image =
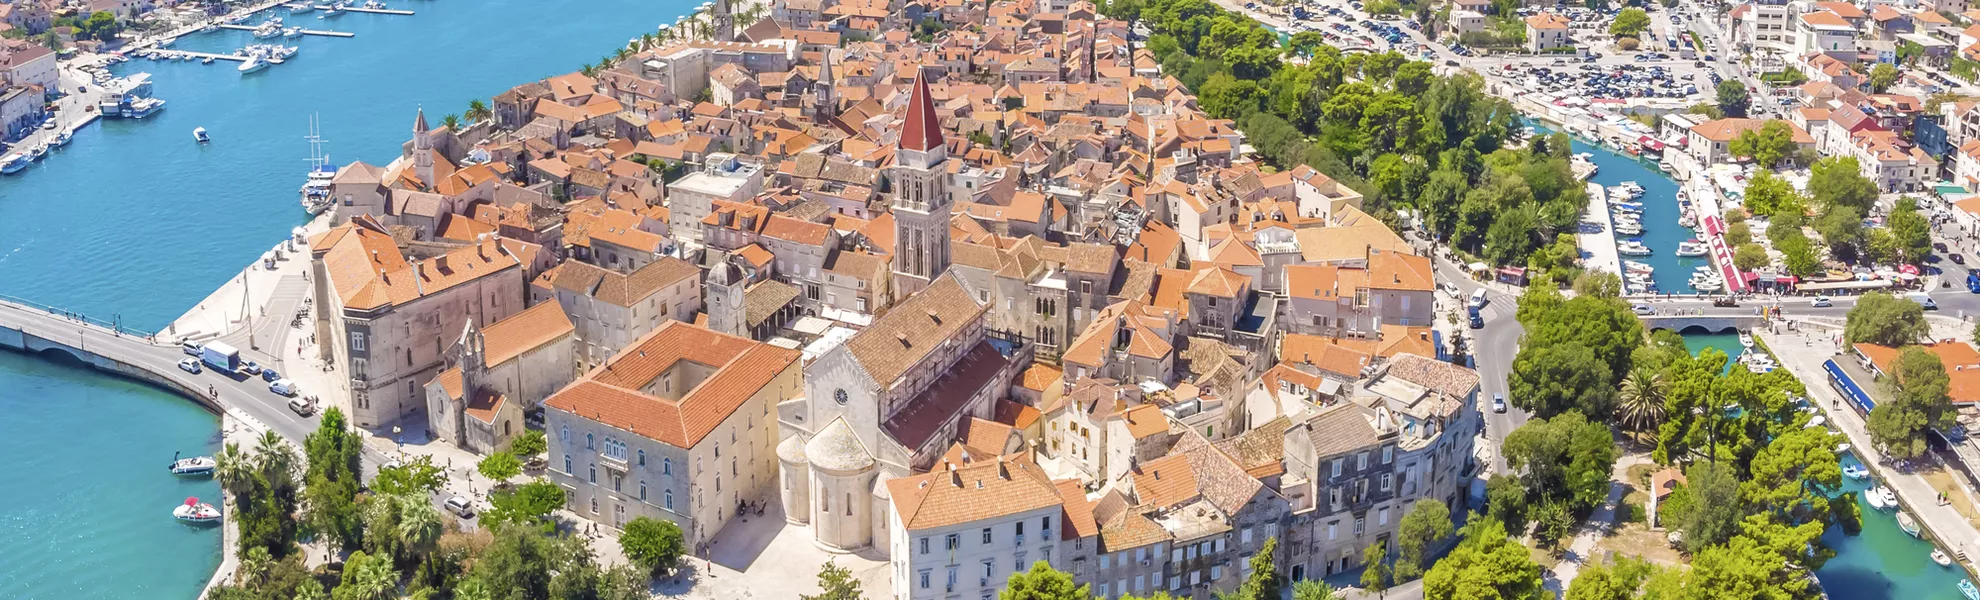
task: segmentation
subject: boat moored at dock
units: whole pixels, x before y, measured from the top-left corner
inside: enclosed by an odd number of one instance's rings
[[[174,459],[169,466],[170,473],[177,475],[211,475],[217,466],[217,461],[213,457],[203,456],[180,458],[176,453]]]

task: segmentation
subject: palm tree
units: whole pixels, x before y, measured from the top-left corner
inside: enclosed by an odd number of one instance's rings
[[[487,104],[478,98],[470,101],[464,115],[468,120],[478,122],[486,120],[491,117],[491,112]]]
[[[471,577],[462,581],[453,593],[454,600],[491,600],[491,593],[481,579]]]
[[[444,530],[441,516],[431,503],[415,498],[398,501],[400,513],[396,534],[399,539],[402,551],[423,558],[431,553]]]
[[[273,559],[265,546],[255,545],[241,553],[238,569],[238,582],[242,587],[250,589],[258,589],[269,573],[274,563]]]
[[[448,114],[442,117],[443,126],[445,126],[450,130],[459,130],[460,116],[456,114]]]
[[[1626,429],[1639,433],[1652,430],[1660,426],[1665,417],[1665,398],[1667,386],[1661,373],[1642,367],[1630,371],[1620,386],[1616,416],[1620,424]]]
[[[650,48],[654,47],[659,39],[659,35],[655,32],[649,32],[641,35],[641,40],[642,48]]]
[[[292,481],[295,466],[297,462],[297,456],[293,447],[284,439],[270,429],[257,439],[256,452],[257,468],[271,485]]]
[[[618,50],[615,54],[613,60],[623,60],[632,55],[634,51],[634,49],[630,47],[626,47]]]
[[[250,460],[240,449],[238,443],[228,443],[216,457],[214,476],[221,484],[223,489],[231,494],[238,495],[247,490],[254,473],[254,466]]]
[[[348,560],[335,596],[340,599],[359,600],[386,600],[394,597],[398,576],[389,557],[382,556],[368,557],[360,552],[355,554]]]
[[[588,77],[592,76],[597,72],[597,68],[595,66],[588,64],[583,64],[579,69],[580,73]]]

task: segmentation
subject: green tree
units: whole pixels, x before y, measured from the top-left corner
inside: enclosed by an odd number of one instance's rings
[[[1565,600],[1635,600],[1643,584],[1660,570],[1641,559],[1628,556],[1621,556],[1612,561],[1592,561],[1583,565],[1567,591]]]
[[[1616,298],[1620,296],[1622,289],[1622,283],[1620,277],[1613,273],[1600,271],[1589,271],[1583,273],[1574,280],[1573,289],[1579,295],[1593,296],[1599,298]]]
[[[836,564],[835,560],[829,560],[821,569],[817,577],[823,592],[816,595],[800,595],[801,600],[863,600],[860,582],[852,576],[849,570]]]
[[[550,542],[533,528],[511,527],[495,527],[492,541],[473,563],[471,576],[487,593],[488,600],[529,600],[549,598],[555,550]]]
[[[1716,94],[1717,106],[1724,115],[1731,117],[1745,117],[1750,103],[1749,93],[1745,85],[1734,79],[1730,79],[1720,83],[1715,90]]]
[[[492,113],[486,103],[480,99],[474,99],[469,102],[464,115],[466,119],[477,122],[484,121],[492,117]]]
[[[1397,537],[1399,556],[1395,566],[1395,578],[1399,581],[1413,580],[1420,576],[1428,559],[1427,550],[1430,544],[1453,535],[1453,526],[1449,509],[1444,503],[1428,498],[1418,500],[1400,522]]]
[[[104,41],[112,41],[122,28],[115,14],[107,11],[95,11],[78,27],[80,37]]]
[[[373,491],[385,495],[404,495],[437,492],[446,481],[446,475],[442,469],[432,464],[431,457],[422,455],[412,458],[397,465],[388,465],[379,469],[370,486]]]
[[[1871,89],[1875,93],[1885,93],[1900,77],[1902,72],[1890,63],[1879,63],[1871,69],[1870,78]]]
[[[1275,536],[1265,540],[1259,551],[1250,558],[1248,562],[1250,573],[1240,587],[1237,594],[1240,598],[1260,600],[1282,598],[1285,581],[1276,571],[1275,555],[1278,544]]]
[[[1743,509],[1739,504],[1740,484],[1730,466],[1709,462],[1697,462],[1686,469],[1686,488],[1691,501],[1689,513],[1675,528],[1684,532],[1684,544],[1694,553],[1708,547],[1722,544],[1736,533],[1739,521],[1743,516]]]
[[[1527,507],[1528,496],[1524,487],[1516,477],[1504,474],[1495,474],[1487,481],[1487,506],[1490,516],[1515,531],[1523,534],[1528,524]]]
[[[1510,539],[1504,526],[1494,518],[1473,516],[1460,532],[1463,539],[1449,555],[1436,562],[1424,578],[1423,590],[1426,600],[1531,599],[1540,597],[1543,591],[1540,566],[1533,561],[1527,548]]]
[[[521,473],[522,464],[515,454],[508,451],[498,451],[483,458],[477,465],[477,471],[482,475],[494,481],[499,485],[503,485],[505,482]]]
[[[1904,261],[1916,264],[1922,263],[1927,260],[1932,252],[1929,223],[1927,217],[1917,209],[1916,201],[1908,196],[1899,200],[1889,217],[1888,223],[1895,245],[1901,250]]]
[[[1605,500],[1608,496],[1611,470],[1619,452],[1605,423],[1587,420],[1578,412],[1570,411],[1551,418],[1534,418],[1506,436],[1502,450],[1509,467],[1520,474],[1520,479],[1529,496],[1529,502],[1564,500],[1574,510],[1585,509]]]
[[[1512,403],[1539,416],[1553,416],[1572,410],[1580,410],[1606,415],[1614,404],[1616,391],[1610,384],[1610,369],[1587,347],[1576,341],[1536,349],[1521,349],[1513,362],[1510,386]]]
[[[212,477],[221,484],[221,489],[232,495],[238,496],[248,491],[255,482],[255,467],[252,461],[240,448],[238,444],[230,442],[225,445],[215,458],[216,462]]]
[[[1790,214],[1798,215],[1806,211],[1806,203],[1801,195],[1786,179],[1777,176],[1770,170],[1761,170],[1749,183],[1745,193],[1745,206],[1754,213],[1763,215]],[[1741,140],[1748,139],[1749,134],[1758,136],[1757,130],[1749,130],[1733,141],[1734,152],[1739,155]],[[1755,157],[1764,164],[1771,164],[1754,154],[1741,154]],[[1783,151],[1792,149],[1792,142],[1789,138]],[[1749,152],[1771,152],[1771,150],[1759,150],[1748,148]],[[1765,145],[1763,141],[1756,140],[1750,143]],[[1781,121],[1772,121],[1770,125]]]
[[[460,129],[461,117],[457,114],[449,114],[443,115],[442,120],[444,126],[451,131],[457,131]]]
[[[322,412],[317,430],[305,438],[304,449],[308,467],[304,495],[304,518],[315,532],[332,536],[339,547],[349,550],[362,547],[362,527],[356,495],[360,486],[359,478],[362,441],[356,433],[348,430],[343,413],[335,406]]]
[[[1610,35],[1618,38],[1627,37],[1637,37],[1650,26],[1650,18],[1645,10],[1638,8],[1624,8],[1614,17],[1608,30]]]
[[[1726,242],[1735,247],[1753,242],[1753,237],[1751,231],[1751,226],[1746,222],[1742,221],[1729,224],[1727,229],[1726,238]]]
[[[1665,419],[1666,386],[1662,372],[1638,364],[1623,381],[1617,395],[1618,403],[1615,413],[1618,425],[1622,428],[1639,434],[1656,430]]]
[[[1565,501],[1554,500],[1545,502],[1533,510],[1535,526],[1532,535],[1540,548],[1552,550],[1558,555],[1565,549],[1564,543],[1573,532],[1576,522],[1573,510]]]
[[[680,558],[686,551],[685,539],[679,527],[670,520],[657,520],[642,516],[636,518],[627,524],[620,535],[620,545],[627,559],[651,575],[657,575],[674,569]],[[828,563],[827,570],[837,567]],[[821,571],[821,581],[825,573]]]
[[[1054,569],[1043,560],[1035,562],[1028,571],[1012,574],[1007,581],[1006,586],[998,595],[999,600],[1088,600],[1092,596],[1089,585],[1075,585],[1071,575]]]
[[[1370,592],[1381,593],[1391,585],[1390,569],[1386,561],[1387,552],[1385,542],[1380,539],[1363,549],[1362,558],[1364,566],[1359,582],[1364,589]]]
[[[1872,292],[1862,296],[1846,315],[1844,338],[1846,344],[1869,343],[1889,347],[1900,347],[1914,343],[1928,334],[1928,326],[1924,321],[1922,305],[1883,292]]]
[[[518,436],[510,442],[509,450],[518,457],[531,457],[545,452],[547,448],[547,442],[545,434],[541,430],[527,429],[524,433]]]
[[[1914,458],[1927,452],[1927,431],[1932,428],[1946,428],[1952,424],[1954,415],[1949,400],[1949,377],[1939,357],[1916,346],[1903,347],[1890,369],[1890,376],[1883,380],[1888,396],[1872,410],[1868,424],[1873,439],[1891,455],[1900,458]]]
[[[537,479],[512,489],[493,493],[489,499],[493,508],[481,515],[480,521],[491,524],[547,525],[549,514],[565,503],[565,494],[562,488],[544,479]]]
[[[1733,260],[1734,266],[1742,271],[1753,271],[1766,266],[1771,263],[1769,257],[1764,247],[1756,243],[1747,243],[1735,248]]]
[[[1304,579],[1292,584],[1292,600],[1341,600],[1336,590],[1322,580],[1318,579]]]
[[[1791,157],[1796,147],[1793,138],[1793,130],[1791,124],[1781,120],[1769,120],[1761,128],[1743,131],[1730,142],[1729,150],[1733,155],[1753,158],[1758,166],[1763,168],[1763,174],[1786,158]],[[1773,211],[1754,208],[1755,213],[1772,214]],[[1749,188],[1749,207],[1753,206],[1750,199],[1751,189]]]
[[[1875,184],[1861,175],[1861,166],[1855,157],[1839,156],[1819,160],[1812,164],[1809,182],[1807,186],[1820,210],[1827,211],[1840,207],[1848,207],[1854,209],[1858,215],[1867,214],[1877,199],[1879,193]]]

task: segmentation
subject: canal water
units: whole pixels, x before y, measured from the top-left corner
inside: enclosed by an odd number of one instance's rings
[[[1840,528],[1832,527],[1823,535],[1823,541],[1837,553],[1815,574],[1831,598],[1854,600],[1964,600],[1955,586],[1966,575],[1961,569],[1940,567],[1929,559],[1933,544],[1908,536],[1897,525],[1893,512],[1876,510],[1861,498],[1861,491],[1874,487],[1874,482],[1845,479],[1841,492],[1859,492],[1857,501],[1864,528],[1858,537],[1845,535]],[[1703,334],[1693,332],[1684,335],[1687,347],[1695,354],[1708,347],[1715,348],[1736,358],[1742,350],[1735,333]],[[1860,464],[1854,454],[1846,454],[1842,459],[1843,465]]]
[[[302,14],[290,24],[355,32],[354,39],[307,37],[282,41],[303,48],[298,57],[245,77],[230,63],[132,61],[117,67],[120,72],[150,71],[167,108],[146,121],[107,121],[81,129],[72,143],[19,175],[0,177],[0,293],[146,329],[161,329],[306,220],[296,200],[311,149],[305,140],[311,114],[320,115],[326,147],[336,165],[359,159],[382,165],[397,156],[422,105],[432,123],[522,82],[577,70],[694,8],[693,0],[481,0],[474,2],[392,2],[416,16],[350,14],[325,20]],[[10,510],[0,518],[0,598],[192,598],[219,562],[218,530],[188,530],[171,521],[169,510],[188,496],[212,496],[211,488],[175,480],[161,469],[174,450],[194,452],[217,432],[217,419],[186,402],[151,389],[18,355],[0,355],[0,451],[17,462],[0,496]],[[182,39],[175,48],[228,52],[253,40],[244,32],[221,31]],[[198,146],[190,133],[198,126],[210,131],[212,144]]]
[[[1654,163],[1611,150],[1601,144],[1591,144],[1576,135],[1571,144],[1574,153],[1589,153],[1598,170],[1589,181],[1610,188],[1630,180],[1643,187],[1645,192],[1637,201],[1644,205],[1642,219],[1643,233],[1637,236],[1616,235],[1618,242],[1635,238],[1653,251],[1651,256],[1620,256],[1621,259],[1647,263],[1654,268],[1653,278],[1660,293],[1694,293],[1688,279],[1696,268],[1710,263],[1705,257],[1679,257],[1675,255],[1679,242],[1695,239],[1695,232],[1679,224],[1681,213],[1676,198],[1680,185],[1657,168]],[[1552,131],[1541,123],[1529,120],[1529,125],[1544,131]]]

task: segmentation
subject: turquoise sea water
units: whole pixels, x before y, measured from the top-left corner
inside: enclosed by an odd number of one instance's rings
[[[1696,267],[1709,264],[1704,257],[1681,258],[1674,255],[1679,243],[1694,238],[1695,232],[1678,224],[1681,213],[1676,200],[1679,185],[1648,162],[1575,137],[1571,145],[1575,153],[1591,153],[1598,170],[1590,181],[1610,188],[1626,181],[1634,181],[1646,190],[1638,201],[1644,204],[1643,222],[1644,232],[1639,236],[1617,236],[1618,241],[1637,238],[1654,252],[1648,257],[1620,257],[1624,260],[1644,261],[1656,269],[1653,275],[1659,291],[1667,293],[1690,293],[1694,291],[1688,283],[1691,274]],[[1529,121],[1529,125],[1544,131],[1552,131],[1541,123]]]
[[[1961,569],[1940,567],[1929,559],[1932,544],[1912,537],[1898,528],[1893,512],[1875,510],[1860,498],[1860,491],[1874,487],[1874,482],[1845,479],[1839,492],[1859,492],[1858,505],[1864,528],[1858,536],[1847,536],[1838,528],[1831,527],[1823,536],[1824,542],[1838,553],[1815,573],[1831,598],[1857,600],[1953,600],[1962,598],[1955,586],[1966,575]],[[1742,349],[1733,333],[1684,335],[1688,348],[1695,354],[1707,347],[1715,348],[1736,358]],[[1842,460],[1844,465],[1859,464],[1855,454],[1846,454]]]
[[[310,114],[318,114],[333,162],[388,163],[409,137],[415,110],[424,105],[432,122],[525,81],[568,72],[693,9],[690,0],[393,1],[392,7],[416,10],[417,16],[350,14],[327,20],[301,14],[289,24],[357,33],[350,39],[307,37],[282,42],[303,47],[297,58],[245,77],[227,63],[133,61],[117,67],[120,72],[150,71],[167,109],[145,121],[103,121],[80,131],[71,144],[20,175],[0,177],[0,292],[145,329],[160,329],[306,220],[296,201],[310,149],[305,140]],[[218,562],[219,533],[185,530],[170,519],[168,510],[190,493],[161,469],[176,448],[191,452],[216,433],[217,419],[182,400],[156,390],[19,355],[0,353],[0,453],[14,460],[11,479],[0,491],[7,513],[0,517],[0,598],[191,598]],[[226,52],[253,41],[246,32],[221,31],[184,38],[174,48]],[[190,134],[196,126],[208,129],[214,142],[199,147]]]

